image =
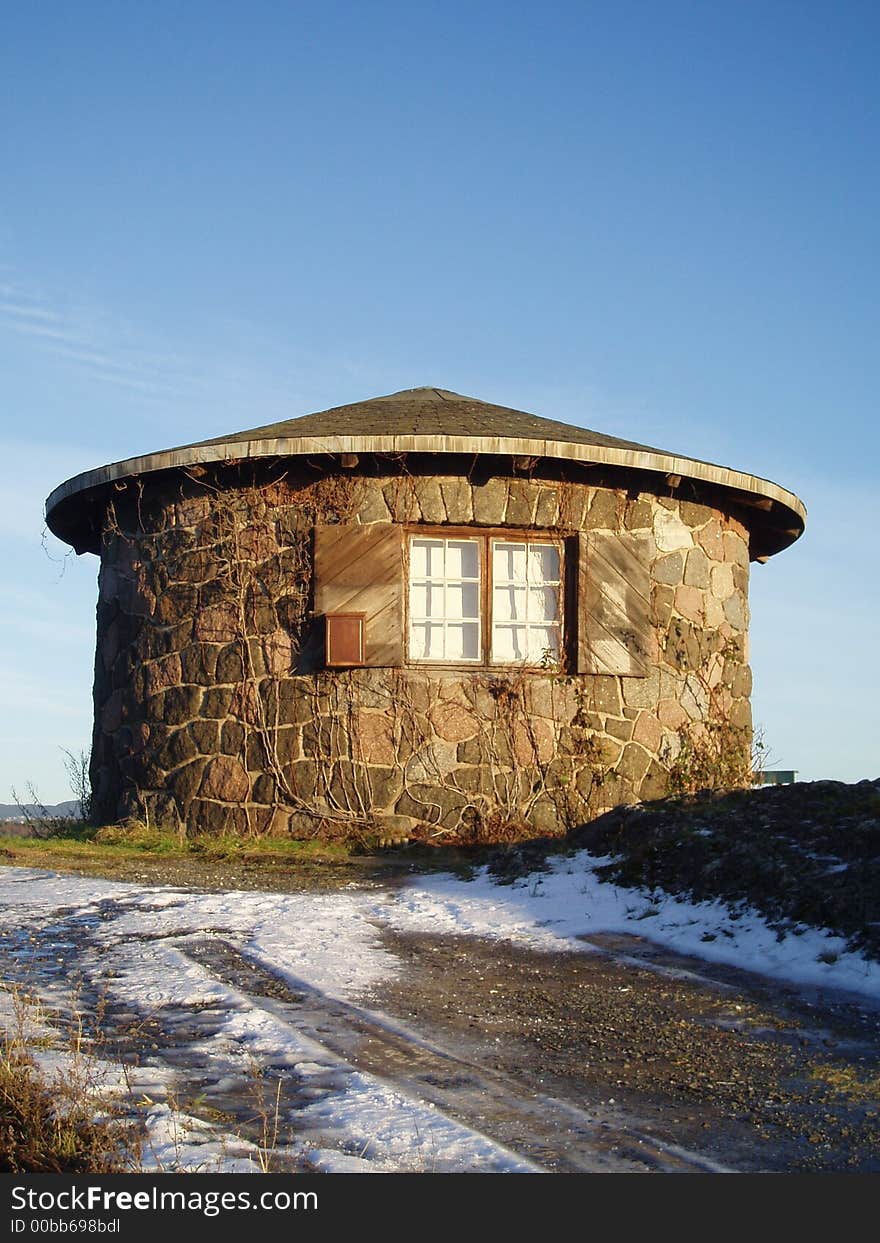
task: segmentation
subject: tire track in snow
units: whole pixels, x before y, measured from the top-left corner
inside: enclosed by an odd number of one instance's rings
[[[612,1124],[568,1102],[542,1094],[529,1094],[506,1076],[476,1065],[381,1015],[333,998],[306,984],[282,979],[257,959],[220,938],[185,941],[180,947],[189,957],[303,1036],[318,1043],[357,1069],[370,1074],[513,1150],[547,1171],[564,1173],[640,1171],[681,1172],[720,1172],[726,1168],[702,1156],[644,1134],[636,1128]]]

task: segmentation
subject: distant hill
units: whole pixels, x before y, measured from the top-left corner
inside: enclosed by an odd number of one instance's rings
[[[58,804],[45,806],[41,808],[31,804],[0,804],[0,820],[14,820],[19,821],[27,817],[35,819],[40,819],[46,816],[50,818],[58,817],[79,816],[80,806],[78,800],[69,800]]]

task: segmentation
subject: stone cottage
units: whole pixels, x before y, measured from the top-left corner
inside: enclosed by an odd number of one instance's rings
[[[800,537],[806,515],[801,501],[778,485],[747,474],[434,388],[419,388],[105,466],[64,482],[47,500],[46,523],[59,538],[100,558],[91,772],[94,814],[102,822],[132,815],[196,832],[362,834],[378,824],[394,834],[470,840],[521,832],[557,833],[608,807],[706,783],[748,781],[751,743],[748,587],[750,561],[762,562]]]

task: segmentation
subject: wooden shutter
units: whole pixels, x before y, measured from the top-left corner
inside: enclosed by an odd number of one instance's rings
[[[648,542],[641,536],[592,532],[584,532],[579,535],[577,670],[582,673],[646,676],[649,672],[651,623],[650,618],[650,584]]]
[[[363,526],[343,524],[315,527],[314,565],[315,581],[315,612],[320,615],[331,613],[363,613],[365,617],[365,642],[364,665],[378,667],[401,666],[404,661],[404,544],[402,528],[394,524],[377,522]]]

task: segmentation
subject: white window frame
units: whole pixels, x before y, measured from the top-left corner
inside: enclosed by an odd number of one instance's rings
[[[465,536],[419,532],[410,534],[408,546],[409,558],[407,601],[407,641],[411,659],[419,664],[462,664],[477,666],[484,664],[483,651],[484,647],[483,586],[485,569],[483,548],[480,538],[472,534]],[[447,615],[445,608],[442,617],[425,617],[413,614],[411,610],[413,587],[423,585],[442,588],[445,603],[448,588],[464,584],[475,584],[477,589],[477,617],[453,618]],[[425,624],[437,625],[442,624],[444,654],[447,649],[447,632],[450,624],[477,625],[477,655],[473,657],[459,656],[450,658],[445,655],[439,658],[412,655],[413,645],[413,630],[416,625]],[[412,570],[412,547],[417,542],[427,542],[443,545],[443,573],[439,576],[414,576]],[[471,543],[475,545],[477,556],[477,577],[448,576],[446,571],[449,544]]]
[[[489,636],[489,663],[493,665],[514,665],[532,668],[557,668],[561,657],[563,636],[563,618],[562,601],[564,566],[563,550],[555,540],[538,538],[526,539],[514,536],[492,536],[489,540],[489,554],[492,578],[491,583],[492,594],[488,622],[491,628]],[[550,660],[543,656],[539,660],[524,658],[517,660],[495,655],[497,628],[525,628],[527,649],[530,630],[555,629],[557,639],[555,656]],[[523,580],[511,579],[500,581],[495,578],[495,552],[499,545],[523,548],[525,553],[526,576]],[[521,588],[524,592],[526,613],[524,618],[497,620],[495,614],[495,597],[498,586]],[[531,546],[554,549],[557,556],[559,575],[554,579],[530,579],[532,561],[528,554]],[[555,620],[530,621],[529,616],[529,605],[534,588],[555,590],[557,602]]]
[[[409,528],[407,535],[406,604],[406,636],[407,662],[419,666],[438,666],[472,668],[515,668],[527,671],[558,670],[562,665],[567,640],[566,631],[565,586],[566,562],[564,539],[549,532],[446,527],[442,528]],[[555,625],[558,641],[556,657],[553,661],[515,660],[495,657],[493,650],[495,625],[493,614],[494,594],[493,570],[495,544],[535,544],[554,547],[559,559],[559,579],[524,584],[527,594],[529,586],[553,587],[557,593],[557,613],[555,622],[535,622],[536,626]],[[479,619],[428,618],[412,615],[412,586],[424,583],[443,586],[445,598],[446,583],[474,582],[478,583]],[[430,658],[414,655],[413,623],[444,621],[444,647],[445,651],[445,624],[449,622],[478,620],[478,657]],[[478,546],[479,580],[445,577],[447,543],[473,542]],[[444,543],[444,574],[440,577],[414,577],[412,571],[412,545],[417,539]]]

